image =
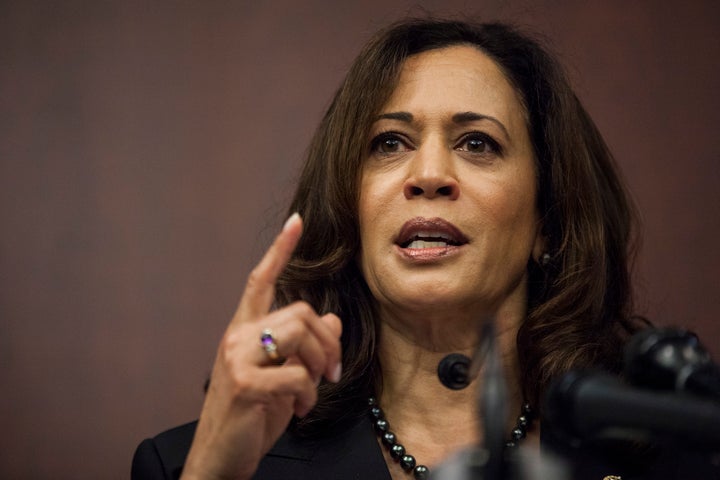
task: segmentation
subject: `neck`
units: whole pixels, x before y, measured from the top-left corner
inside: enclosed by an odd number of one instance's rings
[[[493,317],[488,317],[478,320],[462,313],[446,314],[444,318],[422,317],[415,314],[404,316],[381,310],[381,322],[378,353],[383,375],[382,396],[394,401],[404,401],[420,406],[426,404],[431,405],[444,398],[460,399],[467,397],[474,400],[476,391],[480,386],[481,374],[467,388],[457,391],[449,390],[440,383],[437,373],[438,363],[449,353],[460,353],[472,358],[480,342],[480,332],[484,321],[495,321],[496,343],[505,372],[510,395],[519,399],[519,368],[516,344],[517,333],[524,316],[524,310],[521,315],[500,311]]]
[[[415,313],[410,320],[383,311],[379,345],[379,354],[382,367],[382,389],[379,393],[379,401],[397,435],[416,456],[428,464],[437,463],[453,451],[478,443],[482,424],[477,412],[477,393],[481,387],[482,375],[478,375],[464,390],[451,390],[442,385],[437,374],[438,363],[449,353],[460,353],[472,357],[480,340],[481,323],[467,316],[455,315],[451,321],[434,318],[419,318]],[[515,342],[522,315],[510,315],[500,312],[496,317],[496,340],[505,371],[509,397],[508,409],[514,416],[508,420],[508,433],[522,402],[518,380],[519,372]]]

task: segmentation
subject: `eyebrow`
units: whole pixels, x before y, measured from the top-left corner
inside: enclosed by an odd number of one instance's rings
[[[390,113],[385,113],[378,115],[377,120],[384,119],[398,120],[407,123],[411,123],[414,117],[411,113],[407,112],[388,112]]]
[[[471,111],[455,113],[452,117],[452,122],[458,124],[468,123],[473,121],[486,120],[493,122],[502,130],[506,137],[510,138],[510,136],[506,128],[502,122],[493,116],[476,113]],[[400,112],[390,112],[381,114],[377,116],[377,120],[384,119],[396,120],[411,124],[414,118],[410,112],[398,111]]]

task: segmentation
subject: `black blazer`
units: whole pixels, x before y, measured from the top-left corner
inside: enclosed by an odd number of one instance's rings
[[[253,479],[258,480],[322,480],[327,479],[392,480],[369,418],[361,420],[339,433],[316,440],[300,439],[286,432],[262,460]],[[659,447],[642,451],[620,445],[594,445],[581,448],[562,447],[556,440],[552,430],[546,423],[541,430],[542,451],[552,451],[566,460],[570,466],[573,480],[601,480],[610,475],[620,476],[624,480],[720,480],[720,458],[697,452],[680,452],[674,447],[663,449]],[[164,432],[151,439],[144,440],[136,450],[132,465],[132,480],[178,480],[197,425],[193,422]]]
[[[259,480],[273,480],[368,479],[391,480],[391,478],[371,424],[369,420],[359,422],[344,432],[318,440],[300,439],[285,433],[262,460],[253,478]],[[132,464],[132,480],[169,480],[179,478],[186,457],[190,447],[197,423],[193,422],[164,432],[153,438],[144,440],[137,449]]]

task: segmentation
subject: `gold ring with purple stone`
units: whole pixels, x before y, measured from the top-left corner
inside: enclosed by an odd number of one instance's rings
[[[268,357],[274,362],[280,361],[280,356],[278,352],[278,346],[272,334],[272,330],[266,327],[262,332],[260,339],[261,343],[261,346],[265,351]]]

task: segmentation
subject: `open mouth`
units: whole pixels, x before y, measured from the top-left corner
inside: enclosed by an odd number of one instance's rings
[[[399,245],[403,248],[417,249],[430,248],[454,246],[460,245],[460,243],[453,239],[444,236],[431,233],[427,233],[423,232],[416,235],[411,239]]]
[[[399,233],[396,240],[396,244],[403,249],[424,249],[456,247],[468,243],[467,239],[457,227],[441,218],[426,219],[422,217],[417,217],[406,222]]]

